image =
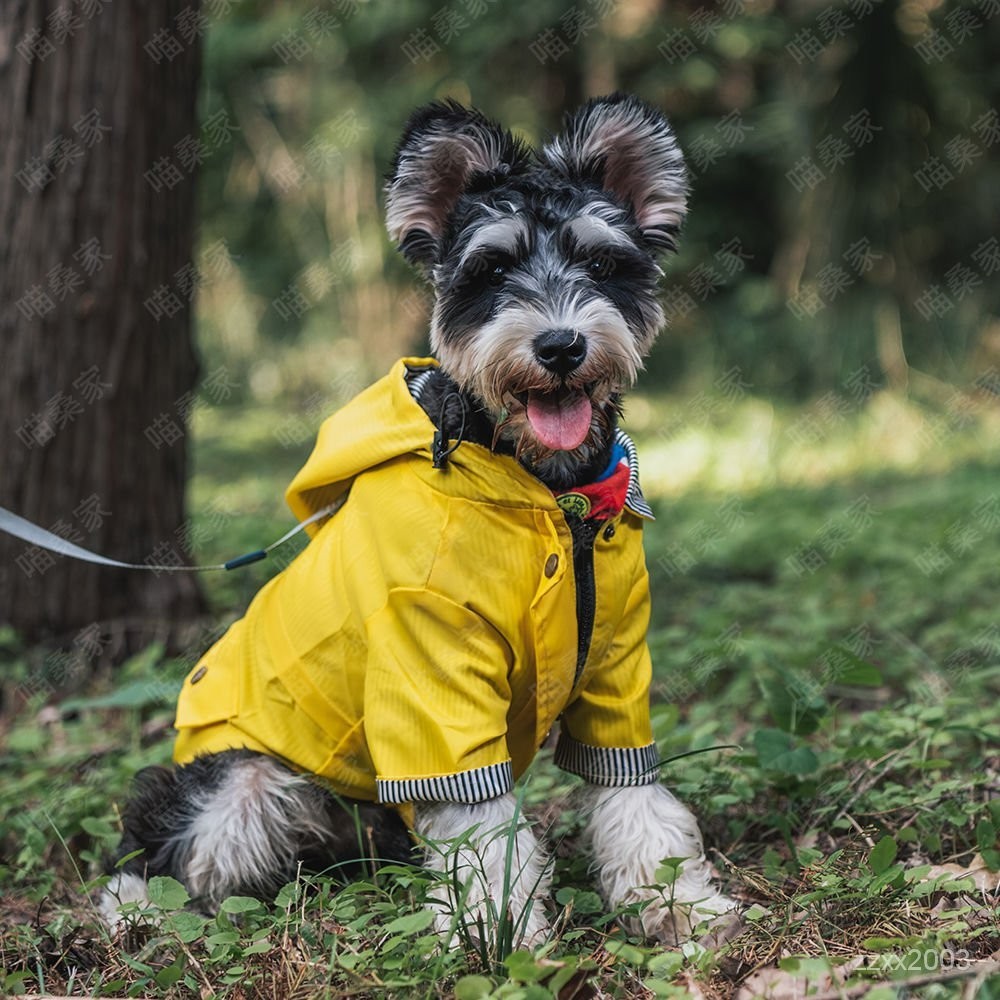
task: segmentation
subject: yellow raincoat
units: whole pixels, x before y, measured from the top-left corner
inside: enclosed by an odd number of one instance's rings
[[[312,456],[287,490],[286,500],[300,520],[345,496],[336,514],[310,527],[311,543],[257,594],[246,614],[209,650],[185,681],[177,709],[176,762],[229,748],[248,748],[273,754],[297,769],[321,775],[341,795],[395,804],[425,800],[475,802],[503,794],[524,770],[558,718],[563,717],[556,761],[563,768],[605,785],[646,784],[657,780],[648,709],[650,660],[645,638],[649,614],[648,580],[641,543],[641,516],[628,506],[595,540],[596,618],[586,663],[576,679],[577,631],[571,531],[551,492],[511,457],[496,455],[476,443],[462,442],[443,469],[433,469],[430,448],[435,427],[409,391],[407,376],[436,364],[431,359],[404,359],[387,375],[325,421]]]

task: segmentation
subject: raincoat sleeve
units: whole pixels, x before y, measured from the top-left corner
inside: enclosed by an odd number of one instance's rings
[[[650,614],[650,598],[647,572],[642,561],[605,663],[598,666],[579,694],[564,711],[555,756],[556,765],[594,784],[613,787],[652,784],[659,780],[657,749],[652,737],[649,709],[649,690],[651,678],[651,660],[646,638]]]
[[[420,588],[397,588],[390,591],[386,603],[367,622],[369,656],[365,690],[365,723],[367,744],[375,768],[378,800],[386,804],[425,801],[478,802],[504,794],[512,787],[511,762],[506,740],[507,711],[511,695],[508,680],[511,651],[498,632],[476,613],[436,593]]]

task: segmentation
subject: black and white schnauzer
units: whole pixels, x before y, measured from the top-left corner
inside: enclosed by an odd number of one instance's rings
[[[289,500],[298,517],[335,505],[301,556],[263,588],[247,612],[188,675],[178,709],[175,767],[141,771],[125,815],[119,858],[138,852],[114,871],[102,904],[109,921],[119,920],[118,903],[144,899],[149,876],[171,874],[208,910],[234,892],[267,897],[304,868],[353,875],[376,859],[410,859],[416,842],[428,867],[458,874],[466,925],[506,914],[525,942],[544,938],[551,863],[543,845],[520,817],[513,784],[557,725],[556,764],[584,778],[586,833],[601,890],[610,906],[645,902],[634,929],[671,944],[735,905],[713,886],[696,821],[660,782],[649,720],[648,581],[641,549],[642,520],[651,516],[638,488],[634,448],[617,426],[622,394],[633,383],[665,318],[656,298],[659,255],[672,250],[686,209],[687,182],[682,156],[664,115],[632,96],[594,98],[566,121],[563,132],[536,152],[475,110],[440,102],[416,111],[404,131],[387,186],[387,228],[406,258],[428,276],[436,293],[430,335],[436,359],[409,359],[326,422],[311,460],[290,489]],[[664,859],[685,859],[671,888],[656,888],[658,870]],[[439,905],[438,925],[445,931],[457,917]]]

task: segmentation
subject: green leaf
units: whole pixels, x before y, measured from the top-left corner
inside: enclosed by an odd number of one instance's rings
[[[164,929],[172,932],[184,943],[189,943],[201,937],[208,922],[208,918],[200,914],[184,910],[179,910],[168,915],[164,923]]]
[[[987,819],[981,819],[976,826],[976,834],[977,846],[981,852],[997,849],[997,829],[991,821]]]
[[[239,941],[239,933],[233,929],[229,931],[220,931],[206,937],[204,942],[207,946],[212,947],[234,944]]]
[[[684,858],[663,858],[655,871],[654,878],[656,883],[666,886],[671,886],[677,881]]]
[[[260,954],[270,951],[273,946],[273,942],[268,938],[264,937],[253,942],[242,949],[243,955]]]
[[[484,1000],[493,993],[493,983],[485,977],[478,975],[468,975],[459,979],[455,985],[454,991],[456,1000]]]
[[[814,773],[819,767],[819,761],[814,752],[808,747],[796,747],[794,739],[790,734],[774,729],[760,729],[754,735],[753,740],[761,768],[791,775],[806,775]]]
[[[846,647],[837,645],[837,652],[838,664],[847,663],[848,667],[839,669],[836,679],[837,684],[849,686],[878,687],[883,683],[882,673],[876,666],[860,658]]]
[[[11,995],[18,995],[26,992],[25,987],[25,983],[31,976],[30,972],[22,970],[15,972],[6,974],[3,979],[4,990]]]
[[[654,978],[648,978],[643,981],[643,986],[656,997],[687,997],[691,995],[685,990],[665,980]]]
[[[120,858],[115,863],[115,868],[118,869],[125,865],[130,860],[144,853],[144,848],[140,848],[127,854]]]
[[[879,875],[886,871],[894,861],[898,852],[898,845],[892,837],[887,835],[880,839],[870,852],[868,859],[868,864],[874,874]]]
[[[279,891],[275,899],[275,904],[278,909],[286,909],[293,903],[298,901],[301,897],[302,888],[299,882],[288,882]]]
[[[428,909],[424,909],[398,917],[384,927],[385,934],[407,934],[418,933],[428,928],[434,920],[434,913]]]
[[[552,1000],[553,995],[549,989],[545,986],[537,984],[530,984],[522,989],[510,994],[504,993],[503,995],[511,1000]]]
[[[862,940],[861,946],[865,951],[878,952],[890,951],[901,947],[905,944],[905,939],[878,937],[870,937]]]
[[[178,910],[185,906],[190,899],[188,892],[180,882],[168,876],[154,876],[148,880],[148,896],[150,901],[157,906],[166,910]]]
[[[953,766],[953,762],[943,758],[931,758],[924,761],[916,762],[912,765],[919,770],[936,771],[949,769]]]
[[[6,743],[8,750],[18,753],[31,754],[38,752],[47,746],[49,738],[45,728],[38,726],[15,728],[7,738]]]
[[[110,708],[141,708],[151,705],[175,703],[182,686],[182,681],[146,680],[138,680],[123,685],[108,694],[86,698],[76,698],[68,699],[60,703],[59,708],[63,714],[89,709]]]
[[[104,816],[100,817],[85,817],[80,820],[80,826],[84,831],[92,836],[99,838],[109,838],[118,836],[118,832],[114,828],[109,817]]]
[[[759,677],[758,682],[770,715],[781,730],[805,736],[817,729],[822,718],[827,712],[828,706],[822,691],[815,688],[808,677],[801,677],[785,670],[774,670],[774,676]]]
[[[895,888],[901,888],[905,883],[905,870],[901,864],[897,863],[892,865],[876,876],[872,881],[869,888],[869,892],[879,892],[885,887],[891,885]]]
[[[138,960],[123,952],[119,955],[119,959],[134,970],[149,976],[155,975],[155,971],[152,966]]]
[[[530,952],[519,950],[510,954],[504,963],[511,979],[524,983],[538,982],[543,979],[550,973],[551,969],[538,963]]]
[[[166,989],[178,982],[183,974],[183,967],[182,962],[178,961],[158,971],[154,978],[157,985],[162,988]]]
[[[831,962],[825,958],[812,958],[804,956],[790,956],[779,960],[778,965],[781,970],[806,978],[810,983],[823,979],[831,970]]]
[[[567,956],[561,965],[551,977],[547,980],[546,985],[553,995],[558,996],[561,989],[568,984],[579,969],[578,961],[573,956]]]
[[[662,952],[651,957],[648,962],[648,969],[653,975],[661,977],[672,977],[678,974],[683,966],[685,958],[682,952]]]
[[[232,914],[236,914],[255,911],[263,908],[263,904],[256,898],[245,896],[234,895],[223,900],[220,907],[221,912]]]
[[[605,943],[605,950],[610,954],[632,965],[640,966],[644,965],[647,959],[647,954],[641,949],[625,941],[613,938],[609,938]]]
[[[604,912],[604,904],[599,895],[593,891],[563,886],[556,892],[556,901],[563,906],[570,905],[575,914],[580,915],[599,913]]]

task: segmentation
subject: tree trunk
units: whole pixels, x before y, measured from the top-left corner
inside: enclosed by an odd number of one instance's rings
[[[0,395],[0,505],[97,552],[129,562],[186,560],[183,526],[187,449],[184,423],[198,371],[191,336],[191,300],[198,283],[191,268],[195,203],[196,111],[202,22],[191,22],[192,0],[5,0],[0,6]],[[48,637],[92,655],[107,650],[110,635],[128,635],[128,647],[169,632],[164,623],[188,620],[201,609],[201,595],[192,575],[109,569],[50,554],[0,533],[0,617],[30,641]]]

